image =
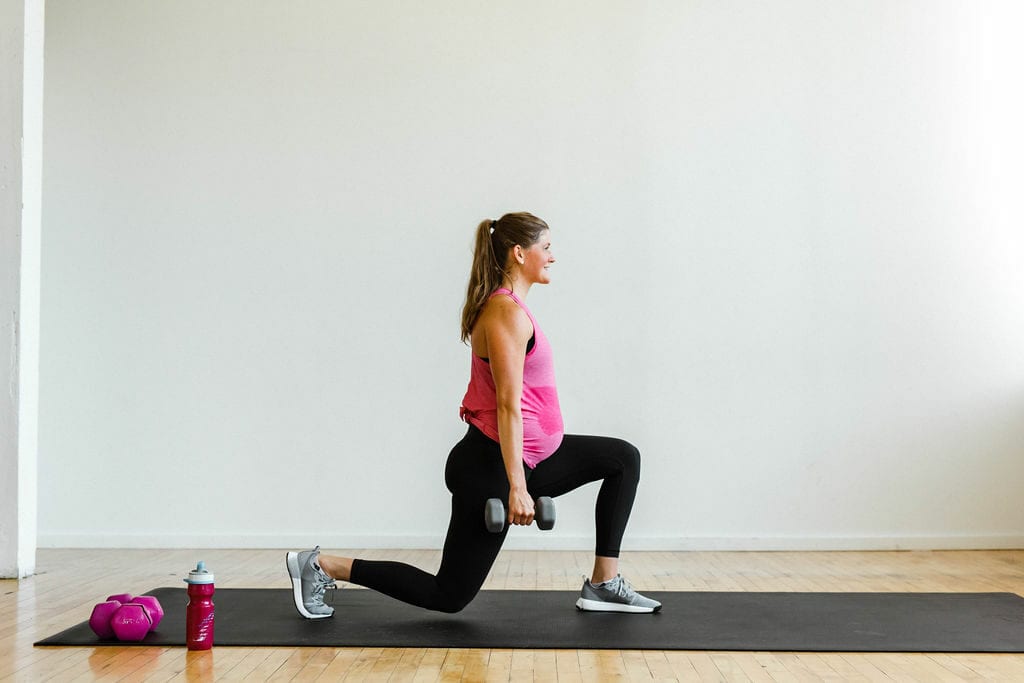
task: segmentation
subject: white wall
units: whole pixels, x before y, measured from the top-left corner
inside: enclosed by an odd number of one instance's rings
[[[44,0],[0,1],[0,578],[21,578],[35,572],[37,532],[37,479],[39,384],[40,285],[42,158],[43,51]]]
[[[47,6],[40,532],[41,545],[180,546],[438,546],[448,523],[443,460],[464,429],[456,413],[468,377],[469,351],[458,342],[458,319],[476,222],[512,210],[531,210],[551,223],[558,261],[554,285],[532,292],[530,303],[554,344],[566,425],[573,432],[619,434],[644,452],[644,474],[626,548],[780,548],[1019,547],[1024,543],[1024,210],[1012,194],[1022,179],[1019,10],[1013,3],[907,2],[409,3],[51,2]],[[592,547],[593,486],[562,499],[556,532],[516,531],[509,547]]]

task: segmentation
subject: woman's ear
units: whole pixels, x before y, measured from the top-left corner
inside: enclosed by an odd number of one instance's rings
[[[521,265],[525,265],[525,254],[524,250],[521,245],[516,244],[513,248],[513,255],[517,263]]]

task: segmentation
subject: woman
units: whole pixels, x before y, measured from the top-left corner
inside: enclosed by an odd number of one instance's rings
[[[576,607],[582,610],[650,613],[660,610],[661,604],[636,593],[618,573],[618,551],[639,482],[639,451],[627,442],[613,438],[564,435],[555,382],[551,347],[524,302],[532,285],[550,283],[549,268],[554,262],[547,223],[528,213],[513,213],[479,224],[467,297],[462,316],[462,339],[472,347],[471,378],[459,415],[469,424],[467,435],[451,450],[444,475],[452,497],[452,512],[439,571],[435,576],[407,564],[319,555],[319,548],[286,554],[297,610],[309,620],[333,616],[334,609],[323,602],[324,592],[336,579],[365,586],[419,607],[451,613],[460,611],[477,595],[497,556],[508,529],[493,534],[485,528],[483,511],[489,497],[507,501],[508,522],[526,526],[534,520],[534,498],[559,496],[592,481],[603,480],[596,504],[596,554],[592,577],[585,580]]]

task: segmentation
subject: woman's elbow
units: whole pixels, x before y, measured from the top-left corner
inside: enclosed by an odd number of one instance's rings
[[[499,398],[497,406],[497,412],[499,420],[505,419],[522,420],[522,411],[518,401],[503,401]]]

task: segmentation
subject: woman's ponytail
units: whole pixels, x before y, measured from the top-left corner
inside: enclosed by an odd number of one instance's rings
[[[504,276],[504,271],[499,265],[494,248],[492,231],[497,222],[490,220],[484,220],[477,227],[472,266],[467,291],[467,298],[463,309],[461,338],[463,342],[467,342],[479,314],[491,293],[500,286]]]

